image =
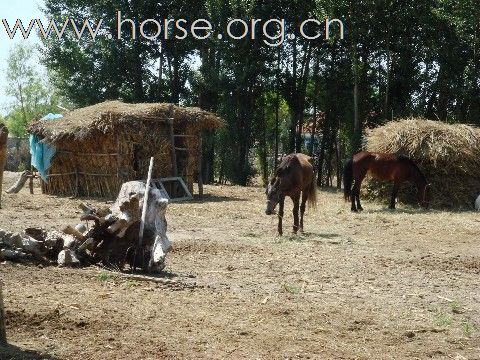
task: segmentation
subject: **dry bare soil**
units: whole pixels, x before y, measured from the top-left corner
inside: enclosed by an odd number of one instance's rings
[[[261,187],[206,186],[206,198],[187,203],[171,204],[168,209],[169,235],[174,242],[174,250],[168,257],[167,276],[178,282],[197,286],[165,285],[121,279],[98,268],[80,269],[45,268],[7,263],[0,264],[0,274],[3,282],[9,346],[0,350],[0,359],[145,359],[184,358],[273,359],[282,358],[339,359],[480,359],[480,218],[479,213],[428,211],[400,206],[397,211],[387,211],[386,204],[364,203],[364,213],[352,214],[338,192],[319,192],[318,208],[307,212],[305,234],[276,237],[276,218],[264,216],[264,195]],[[19,195],[4,196],[4,209],[0,210],[0,228],[19,230],[32,226],[61,229],[65,224],[77,224],[79,200],[43,196],[37,188],[34,197],[25,188]],[[292,222],[291,205],[288,201],[285,227],[290,231]],[[14,173],[6,175],[4,188],[13,181]]]

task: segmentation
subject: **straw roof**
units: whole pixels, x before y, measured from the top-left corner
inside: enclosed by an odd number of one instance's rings
[[[473,203],[474,195],[480,191],[480,128],[463,124],[450,124],[418,118],[411,118],[398,121],[393,121],[367,132],[367,139],[366,151],[402,154],[411,157],[425,174],[428,180],[432,185],[432,202],[434,206],[454,208],[459,207],[470,207]],[[366,184],[366,190],[370,197],[385,199],[389,193],[392,185],[370,180]],[[400,191],[399,198],[405,202],[416,203],[415,191]]]
[[[174,118],[174,123],[180,123],[194,127],[200,130],[212,130],[224,126],[223,120],[213,114],[195,107],[182,107],[166,103],[148,103],[130,104],[117,101],[108,101],[91,106],[74,110],[64,115],[64,118],[52,121],[36,121],[31,124],[29,128],[29,132],[41,138],[51,142],[66,138],[71,139],[80,140],[88,138],[99,131],[103,133],[107,133],[111,131],[116,127],[122,125],[129,125],[134,126],[137,121],[148,121],[165,122],[170,117]],[[173,114],[170,114],[170,109],[173,109]]]

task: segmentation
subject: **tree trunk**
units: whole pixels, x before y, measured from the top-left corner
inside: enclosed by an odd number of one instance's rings
[[[445,67],[442,63],[440,66],[438,78],[437,82],[438,96],[437,114],[437,118],[442,121],[446,121],[448,112],[448,100],[449,94],[448,83],[448,79],[445,79]]]
[[[203,180],[204,184],[210,184],[214,182],[214,169],[215,147],[215,135],[213,131],[212,133],[208,133],[204,135],[204,141],[202,161],[202,166]]]
[[[204,79],[204,84],[201,88],[199,96],[199,107],[204,110],[212,112],[216,112],[218,109],[218,90],[216,86],[219,77],[218,70],[219,66],[217,52],[214,48],[201,48],[201,55],[202,64],[200,68],[200,71]],[[215,138],[215,132],[211,131],[204,135],[203,140],[202,173],[204,184],[209,184],[214,182]]]
[[[5,315],[3,299],[2,283],[0,280],[0,344],[5,344],[7,341],[6,335],[5,320]]]
[[[7,155],[8,132],[7,128],[2,124],[0,124],[0,210],[2,206],[1,197],[2,199],[2,188],[3,178],[4,168],[6,163]]]
[[[172,92],[172,103],[179,105],[180,92],[180,88],[179,69],[180,66],[178,57],[175,51],[173,59],[173,71]]]
[[[278,164],[279,148],[279,119],[280,97],[280,60],[281,62],[280,53],[280,47],[278,47],[278,53],[276,81],[276,90],[275,115],[275,147],[274,166],[274,170],[276,169]]]
[[[342,166],[340,156],[340,152],[338,140],[338,129],[335,133],[335,139],[334,143],[335,149],[336,172],[337,182],[337,189],[341,189],[342,179]]]
[[[353,71],[354,69],[354,88],[353,92],[354,114],[354,133],[353,146],[354,152],[360,151],[361,141],[361,126],[359,116],[359,99],[358,101],[359,93],[359,87],[358,61],[356,49],[354,51]]]
[[[265,114],[265,106],[262,106],[262,125],[263,129],[262,144],[262,154],[261,152],[262,157],[263,177],[263,179],[264,185],[268,184],[268,180],[269,175],[268,171],[267,146],[267,124]]]
[[[144,100],[143,81],[143,66],[140,55],[141,51],[139,48],[139,44],[135,44],[135,51],[137,55],[136,57],[136,61],[134,63],[134,93],[135,101],[138,102],[143,102]]]
[[[293,65],[292,74],[292,84],[293,88],[289,90],[291,90],[291,100],[292,104],[290,104],[291,112],[291,123],[289,137],[289,153],[292,153],[296,151],[296,131],[298,123],[298,109],[297,111],[298,104],[296,103],[297,83],[297,41],[295,38],[293,41],[292,67]]]
[[[315,61],[314,72],[313,77],[314,75],[314,82],[313,105],[313,121],[311,133],[311,140],[309,148],[309,156],[313,156],[316,131],[317,123],[317,107],[318,87],[319,83],[318,79],[319,61],[319,57],[317,53],[317,60]]]
[[[391,62],[391,52],[388,48],[387,50],[387,54],[386,73],[386,84],[385,89],[384,110],[384,118],[387,119],[389,118],[390,114],[389,110],[390,106],[389,102],[390,102],[389,96],[390,90],[390,82]]]
[[[332,186],[332,169],[333,155],[334,149],[335,135],[335,131],[332,127],[330,134],[329,141],[327,145],[328,147],[328,151],[326,161],[326,170],[327,174],[326,179],[326,185],[328,186]]]
[[[324,125],[322,134],[322,138],[319,155],[318,164],[317,186],[322,186],[323,184],[323,167],[325,159],[325,154],[326,146],[328,141],[329,133],[329,122],[328,117],[331,115],[327,112]]]
[[[159,62],[158,81],[158,85],[157,83],[158,89],[157,98],[158,100],[162,100],[163,80],[163,73],[164,61],[164,57],[162,52],[160,52],[159,57]]]
[[[302,152],[302,143],[303,141],[302,136],[304,120],[305,103],[306,93],[306,89],[309,77],[310,69],[310,62],[312,47],[307,43],[306,47],[307,47],[304,51],[304,57],[302,62],[302,66],[299,80],[299,84],[296,91],[298,98],[298,129],[296,143],[296,152]]]

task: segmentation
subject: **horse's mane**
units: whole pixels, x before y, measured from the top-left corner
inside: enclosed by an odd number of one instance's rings
[[[397,161],[407,163],[413,167],[422,180],[426,183],[427,183],[427,180],[425,176],[422,171],[421,171],[417,165],[410,157],[403,155],[402,156],[401,154],[396,156]]]
[[[277,175],[284,171],[292,162],[296,162],[299,163],[298,159],[296,156],[296,154],[290,154],[285,156],[281,159],[281,160],[276,170],[276,173]]]

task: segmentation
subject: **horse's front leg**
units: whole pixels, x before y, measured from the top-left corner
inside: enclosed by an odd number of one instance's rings
[[[300,194],[296,194],[298,195],[292,196],[293,204],[294,202],[293,213],[294,218],[293,233],[295,234],[297,233],[299,226],[299,210]]]
[[[395,181],[393,185],[390,202],[389,207],[391,209],[395,209],[396,198],[398,193],[399,187],[399,183]]]
[[[358,211],[363,211],[363,207],[361,206],[360,199],[360,192],[361,184],[360,182],[355,195],[357,206]]]
[[[284,196],[281,196],[279,202],[278,222],[278,232],[280,236],[283,235],[283,231],[282,224],[284,213],[284,200],[285,200]]]
[[[361,206],[360,199],[360,192],[358,192],[356,198],[357,205],[357,209],[360,211],[363,211],[363,207]]]
[[[352,189],[351,194],[351,211],[356,212],[358,211],[355,202],[356,202],[357,194],[357,185],[356,182]]]
[[[304,224],[304,215],[306,207],[306,203],[308,198],[308,192],[304,191],[303,193],[302,191],[302,200],[300,208],[300,231],[303,232]]]

